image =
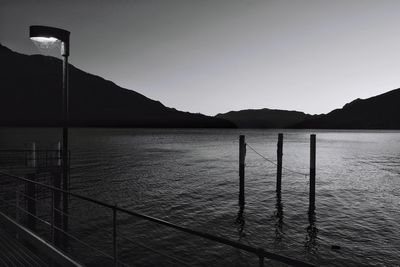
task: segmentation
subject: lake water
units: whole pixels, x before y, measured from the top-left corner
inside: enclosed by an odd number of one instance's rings
[[[400,131],[337,131],[217,129],[86,129],[71,129],[71,191],[82,194],[181,225],[221,236],[270,251],[325,266],[396,266],[400,265]],[[119,230],[120,260],[138,265],[176,266],[180,263],[150,249],[178,258],[192,266],[256,266],[258,258],[228,247],[152,224],[139,219],[121,216]],[[284,132],[283,166],[300,173],[308,173],[310,132],[317,134],[316,201],[316,211],[313,232],[309,232],[308,199],[309,177],[283,169],[281,205],[283,211],[279,213],[275,191],[276,166],[268,162],[248,148],[246,156],[246,206],[242,218],[238,220],[238,136],[243,133],[246,137],[246,142],[267,158],[276,161],[276,144],[278,132]],[[109,211],[71,199],[71,214],[77,218],[70,220],[71,231],[92,245],[111,253],[110,235],[87,225],[110,228],[111,218]],[[2,128],[0,135],[0,147],[5,148],[23,148],[25,142],[36,141],[39,149],[45,149],[58,140],[61,133],[59,129]],[[85,249],[75,249],[74,253],[82,257],[93,258],[93,254],[81,252]],[[331,249],[332,244],[340,246],[338,250]]]

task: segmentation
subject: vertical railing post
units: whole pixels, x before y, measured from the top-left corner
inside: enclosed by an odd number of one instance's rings
[[[25,158],[26,163],[27,167],[32,167],[30,168],[35,169],[37,166],[37,157],[36,144],[37,143],[33,142],[28,145],[25,146],[28,146],[26,151]]]
[[[113,252],[114,262],[114,266],[118,266],[118,259],[117,242],[117,207],[115,204],[113,207]]]
[[[17,181],[16,188],[16,193],[15,191],[16,195],[16,222],[19,223],[20,221],[19,210],[20,196],[19,187],[20,183],[18,179]]]
[[[62,163],[61,147],[61,143],[59,141],[56,145],[56,151],[55,164],[57,167],[61,167]]]
[[[68,138],[65,136],[68,136],[68,128],[64,128],[64,132],[66,131],[66,133],[64,133],[64,138],[62,153],[63,153],[63,159],[62,163],[63,173],[62,171],[63,176],[62,185],[62,189],[66,192],[62,193],[62,213],[63,211],[62,220],[62,228],[65,233],[68,233],[68,226],[69,222],[68,218],[69,208],[69,196],[67,192],[69,191],[69,158],[68,154],[69,154],[68,150],[68,145],[66,145]],[[67,247],[68,245],[68,239],[66,236],[63,240],[64,246]]]
[[[276,191],[277,193],[281,193],[281,189],[282,173],[282,165],[283,147],[283,134],[281,133],[278,134],[277,153],[277,176],[276,187]]]
[[[36,208],[36,191],[37,189],[35,184],[31,182],[30,181],[36,181],[36,174],[34,173],[30,173],[32,174],[27,174],[26,177],[29,181],[28,180],[25,184],[25,193],[27,196],[27,202],[26,200],[27,206],[27,211],[30,213],[26,215],[28,216],[27,224],[28,228],[35,231],[36,229],[36,217],[35,219],[37,209]]]
[[[37,166],[37,157],[36,144],[37,143],[33,142],[31,148],[31,167],[36,168]]]
[[[316,136],[315,134],[311,134],[310,139],[310,183],[309,202],[309,208],[312,212],[315,208],[315,185],[316,165]]]
[[[51,215],[50,213],[51,219],[51,237],[52,243],[54,246],[55,242],[55,233],[54,229],[55,219],[55,202],[54,191],[55,190],[51,189]]]
[[[245,162],[246,148],[245,137],[244,135],[240,135],[239,140],[239,206],[244,207],[245,203]]]
[[[17,183],[16,186],[16,222],[19,223],[20,223],[20,210],[19,212],[20,206],[19,207],[20,199],[20,180],[18,179],[16,183]],[[15,236],[16,236],[17,239],[19,239],[19,232],[17,231]]]
[[[53,221],[54,227],[61,229],[62,227],[62,217],[60,212],[61,210],[61,192],[57,190],[52,190],[53,198],[52,204],[53,206]],[[53,187],[60,189],[61,189],[61,174],[58,170],[54,170],[51,174],[52,174],[53,183]],[[54,244],[58,246],[59,245],[60,245],[61,232],[56,229],[54,229]]]
[[[29,182],[25,182],[25,195],[28,196],[26,203],[27,203],[27,210],[30,214],[27,215],[27,225],[29,229],[34,230],[35,230],[36,225],[34,216],[36,216],[36,203],[34,200],[36,197],[36,186],[32,183],[28,181]],[[30,167],[30,173],[26,174],[26,179],[35,181],[37,162],[36,148],[36,144],[37,143],[33,142],[30,145],[30,149],[28,150],[27,157],[27,166]]]

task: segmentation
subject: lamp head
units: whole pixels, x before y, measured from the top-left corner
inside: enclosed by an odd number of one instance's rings
[[[32,25],[34,26],[30,26],[30,30],[29,35],[31,40],[42,43],[51,42],[55,42],[58,40],[62,42],[62,55],[64,56],[68,56],[69,54],[69,40],[70,32],[65,30],[53,27],[44,26],[36,25]]]

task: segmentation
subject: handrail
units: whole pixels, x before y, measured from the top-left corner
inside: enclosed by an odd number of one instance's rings
[[[189,264],[180,259],[171,256],[156,250],[143,244],[133,240],[130,238],[124,235],[123,235],[118,238],[120,238],[130,242],[131,243],[137,245],[153,252],[174,261],[186,266],[190,266]],[[54,208],[54,210],[61,214],[65,215],[74,220],[78,221],[82,223],[85,223],[80,217],[66,213],[61,210]],[[113,233],[108,229],[102,227],[90,225],[96,230],[101,231],[107,232],[105,233],[112,235]]]
[[[30,183],[50,189],[58,192],[67,194],[74,197],[117,211],[147,220],[162,225],[175,229],[197,236],[233,247],[239,249],[255,254],[259,257],[260,261],[260,265],[262,265],[263,259],[264,257],[269,259],[276,260],[280,262],[295,266],[305,266],[303,267],[316,266],[309,263],[294,259],[278,254],[271,252],[265,251],[264,249],[252,247],[244,244],[221,237],[191,229],[186,227],[177,225],[151,216],[132,211],[113,205],[88,197],[84,196],[52,186],[48,185],[35,181],[0,171],[0,175],[4,175],[13,178]]]
[[[33,150],[31,149],[0,149],[0,152],[32,152]],[[43,152],[49,151],[54,152],[58,152],[61,150],[55,149],[37,149],[33,151],[39,152],[41,152],[45,151]]]
[[[19,224],[11,218],[4,213],[0,212],[0,220],[1,224],[4,224],[11,229],[17,232],[20,237],[21,237],[27,242],[36,248],[38,252],[44,253],[52,259],[61,266],[82,267],[84,266],[67,255],[40,237],[35,233],[27,228]]]
[[[6,203],[9,206],[15,207],[18,210],[22,212],[31,216],[40,222],[48,226],[50,226],[62,233],[66,235],[70,238],[71,238],[77,242],[91,249],[104,256],[108,258],[113,259],[113,256],[110,255],[95,247],[94,247],[83,241],[71,234],[66,232],[62,229],[55,226],[51,223],[45,220],[34,214],[29,212],[26,210],[21,208],[17,205],[13,204],[8,201],[7,201],[2,198],[0,198],[0,202]],[[119,261],[118,262],[119,264],[124,265],[126,265],[125,264]],[[56,211],[60,212],[62,212],[57,209],[55,209]]]

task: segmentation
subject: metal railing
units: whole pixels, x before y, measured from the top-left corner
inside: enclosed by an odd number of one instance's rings
[[[0,197],[0,201],[10,206],[15,206],[16,210],[15,216],[18,220],[18,211],[23,212],[35,218],[51,228],[51,241],[54,245],[56,238],[56,231],[62,234],[108,258],[114,262],[114,266],[126,266],[118,257],[118,245],[117,240],[118,236],[117,232],[118,224],[118,214],[123,214],[143,219],[149,222],[151,222],[195,236],[229,246],[255,255],[258,259],[259,266],[264,266],[264,259],[268,259],[295,266],[314,266],[312,264],[267,251],[260,247],[257,248],[218,236],[174,224],[167,221],[112,205],[95,199],[71,192],[63,190],[59,188],[0,171],[0,176],[13,179],[19,185],[22,183],[29,184],[48,189],[51,193],[50,221],[39,217],[29,211],[24,209],[19,206],[19,199],[21,194],[32,201],[39,201],[37,199],[19,192],[19,187],[16,187],[15,205],[11,201]],[[64,213],[61,209],[57,207],[55,200],[57,194],[67,194],[72,197],[112,210],[112,255],[93,247],[84,241],[65,231],[56,223],[57,218],[56,213],[71,217],[71,214]],[[140,245],[170,259],[184,265],[190,265],[181,260],[152,249],[144,245]],[[120,236],[120,238],[137,243],[124,236]],[[10,186],[7,183],[5,187]]]

